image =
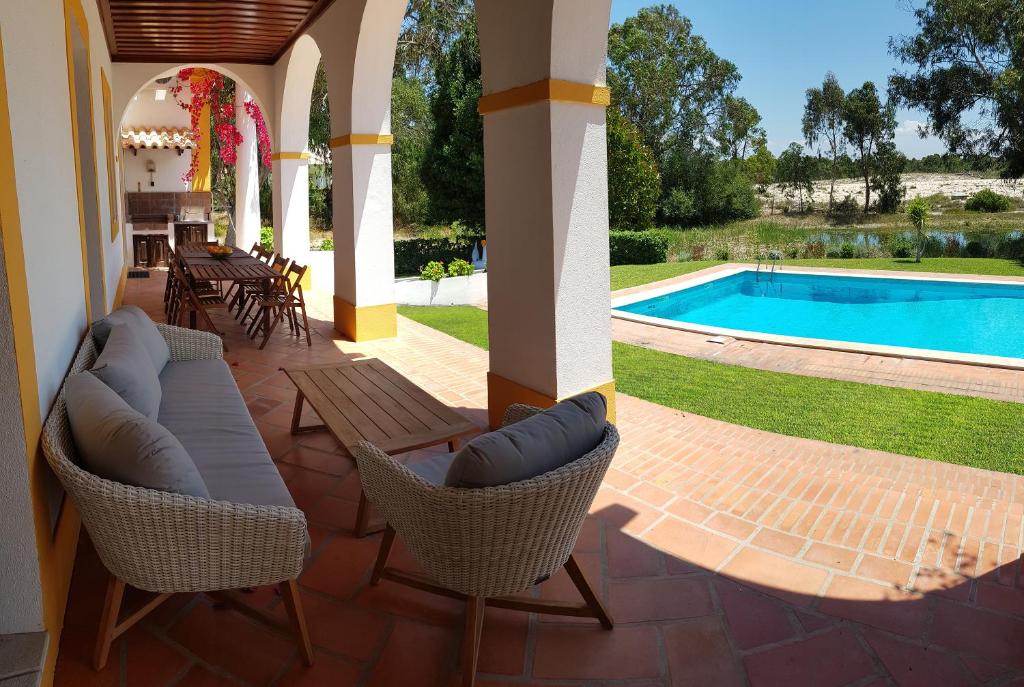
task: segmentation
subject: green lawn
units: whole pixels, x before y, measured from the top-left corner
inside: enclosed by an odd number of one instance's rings
[[[619,391],[680,410],[777,433],[905,454],[941,461],[1024,475],[1024,432],[1020,431],[1022,405],[998,401],[770,372],[699,360],[614,342],[614,373]],[[487,313],[472,307],[401,307],[399,313],[482,348],[487,348]]]
[[[923,258],[921,263],[916,263],[911,259],[883,258],[865,258],[861,259],[802,259],[784,260],[780,263],[783,267],[790,266],[915,271],[1024,277],[1024,265],[1016,260],[992,258]],[[720,264],[720,261],[694,261],[690,262],[674,262],[649,265],[619,265],[611,268],[611,290],[617,290],[670,278]]]

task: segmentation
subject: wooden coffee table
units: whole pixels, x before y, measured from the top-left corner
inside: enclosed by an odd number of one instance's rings
[[[355,443],[364,440],[370,442],[390,456],[447,442],[450,451],[456,450],[460,437],[479,431],[476,426],[378,359],[362,359],[338,364],[281,369],[298,388],[291,427],[292,434],[327,430],[347,453]],[[365,495],[361,493],[355,527],[356,536],[365,536],[367,532],[368,509]],[[308,402],[324,424],[299,426],[303,405]]]

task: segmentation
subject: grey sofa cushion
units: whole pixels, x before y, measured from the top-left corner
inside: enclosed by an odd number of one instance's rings
[[[160,376],[163,396],[158,420],[179,439],[195,463],[213,499],[257,505],[295,506],[294,502],[250,415],[227,364],[222,360],[191,360],[168,362]]]
[[[112,312],[105,318],[93,323],[91,332],[100,351],[104,348],[114,325],[119,324],[127,324],[136,335],[152,361],[158,375],[170,358],[169,347],[155,324],[143,310],[136,306],[126,305]]]
[[[158,376],[151,360],[137,338],[132,328],[124,324],[115,324],[112,329],[103,350],[90,371],[119,395],[130,406],[150,419],[156,419],[161,401],[161,388]]]
[[[116,393],[92,374],[80,373],[69,377],[65,387],[66,407],[73,438],[85,468],[101,477],[129,485],[208,498],[209,493],[196,467],[184,447],[167,429],[133,409]]]
[[[440,486],[445,484],[446,476],[457,454],[458,453],[437,453],[423,459],[407,464],[406,467],[412,472],[429,483]]]
[[[445,484],[450,487],[477,488],[502,485],[531,478],[558,468],[581,457],[596,447],[603,437],[607,407],[605,398],[597,392],[589,392],[565,400],[546,410],[527,419],[475,438],[459,451],[445,478]]]

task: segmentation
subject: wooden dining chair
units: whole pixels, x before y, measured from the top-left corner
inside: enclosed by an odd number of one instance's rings
[[[265,294],[253,294],[252,299],[258,310],[250,328],[250,336],[255,337],[263,329],[263,339],[260,345],[261,350],[265,347],[271,335],[283,319],[287,318],[290,330],[298,336],[305,332],[307,345],[311,347],[311,338],[301,282],[309,267],[292,262],[278,287]],[[301,314],[302,323],[298,321]]]
[[[197,323],[204,325],[205,329],[223,338],[224,334],[217,328],[209,314],[209,310],[228,307],[224,297],[218,292],[198,292],[193,288],[192,279],[185,271],[180,262],[174,262],[172,267],[177,284],[176,289],[178,296],[177,303],[173,310],[175,321],[169,323],[179,326],[190,326],[185,320],[186,316],[196,315]],[[224,349],[228,351],[228,346],[224,342]]]
[[[272,284],[269,289],[267,281],[261,279],[248,284],[248,291],[245,297],[246,302],[244,314],[238,319],[243,326],[249,326],[251,337],[255,322],[259,319],[258,305],[251,297],[261,293],[265,294],[276,289],[279,290],[283,288],[280,283]],[[268,264],[274,271],[283,276],[288,269],[290,261],[283,256],[271,254],[271,259]]]

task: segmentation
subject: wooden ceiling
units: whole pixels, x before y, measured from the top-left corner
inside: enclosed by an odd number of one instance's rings
[[[273,64],[334,0],[98,0],[108,46],[114,61],[127,62],[204,62]]]

